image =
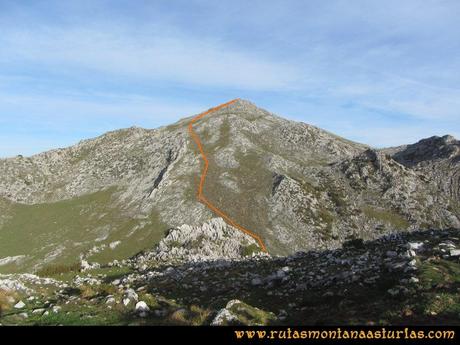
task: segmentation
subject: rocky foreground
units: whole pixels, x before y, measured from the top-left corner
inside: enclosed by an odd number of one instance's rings
[[[125,324],[145,325],[178,324],[182,325],[273,324],[460,324],[460,229],[431,230],[389,234],[372,241],[352,240],[345,243],[342,248],[333,250],[301,252],[285,257],[273,257],[248,250],[251,244],[237,248],[231,246],[227,254],[234,256],[230,259],[223,259],[222,253],[213,255],[209,244],[206,250],[208,254],[202,257],[199,242],[190,241],[187,248],[182,241],[192,229],[181,228],[174,231],[154,250],[141,253],[127,260],[115,261],[105,265],[97,265],[85,262],[77,267],[57,267],[41,273],[42,277],[28,274],[0,276],[0,323],[36,325]],[[218,219],[210,223],[221,231],[209,231],[209,236],[225,236],[225,228]],[[171,243],[181,246],[173,260],[163,253],[169,251]]]

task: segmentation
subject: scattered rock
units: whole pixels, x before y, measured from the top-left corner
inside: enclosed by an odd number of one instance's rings
[[[138,295],[133,289],[129,288],[124,292],[124,297],[123,302],[126,307],[130,302],[136,303],[138,300]]]
[[[138,301],[135,307],[135,311],[142,317],[143,317],[147,316],[150,309],[147,304],[143,301]]]
[[[260,278],[256,277],[257,278],[253,278],[251,281],[251,285],[256,286],[262,285],[262,280]]]
[[[409,280],[410,282],[416,284],[417,282],[418,284],[420,280],[416,277],[411,277]]]
[[[387,257],[393,258],[397,256],[398,255],[397,252],[393,251],[387,251],[386,254]]]
[[[395,296],[399,294],[400,292],[400,290],[396,288],[393,288],[386,291],[392,296]]]
[[[212,321],[210,326],[219,326],[230,325],[238,321],[238,320],[237,316],[231,313],[228,309],[225,308],[220,310]]]
[[[32,312],[32,314],[37,314],[42,315],[44,314],[46,309],[42,308],[38,308],[40,309],[34,309]]]
[[[20,301],[14,305],[14,308],[17,309],[21,309],[25,307],[26,306],[24,302],[22,301]]]
[[[416,251],[423,247],[423,243],[421,242],[409,242],[408,244],[408,248]]]
[[[108,299],[107,297],[106,303],[107,305],[111,305],[116,303],[116,301],[114,297],[109,297]]]

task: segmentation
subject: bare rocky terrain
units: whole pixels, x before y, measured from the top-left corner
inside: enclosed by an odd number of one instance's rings
[[[77,305],[82,303],[98,315],[98,323],[110,323],[105,312],[117,311],[114,323],[147,322],[182,322],[190,324],[261,323],[297,321],[320,322],[305,316],[318,307],[310,298],[343,299],[352,287],[384,289],[385,303],[410,291],[417,291],[417,280],[427,279],[424,274],[410,275],[417,265],[439,259],[450,278],[448,295],[458,287],[458,230],[460,223],[460,142],[451,136],[428,138],[414,144],[394,148],[376,149],[350,141],[310,125],[284,119],[242,99],[207,116],[194,125],[209,160],[209,169],[204,189],[206,198],[240,224],[260,236],[267,246],[268,254],[262,253],[255,240],[227,224],[196,199],[202,163],[199,153],[187,130],[191,117],[155,130],[132,128],[111,132],[97,138],[83,141],[72,147],[50,151],[30,157],[17,157],[0,160],[0,274],[1,304],[10,311],[8,322],[51,323],[65,310],[65,317],[72,318]],[[427,249],[421,257],[407,242],[420,240]],[[414,322],[431,319],[429,315],[411,308]],[[397,310],[384,322],[398,322]],[[451,318],[457,311],[446,308],[444,317]],[[281,307],[267,305],[274,297]],[[243,320],[238,310],[252,316]],[[378,322],[376,314],[369,314],[369,319]],[[37,299],[23,301],[27,294]]]

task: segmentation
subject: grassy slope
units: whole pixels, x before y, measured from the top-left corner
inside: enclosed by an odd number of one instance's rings
[[[114,202],[115,189],[111,188],[99,192],[68,200],[58,202],[33,205],[12,204],[3,200],[1,203],[8,216],[0,228],[0,258],[19,255],[27,255],[26,259],[18,265],[14,264],[0,266],[0,273],[30,270],[37,262],[49,260],[45,265],[54,264],[71,264],[79,261],[79,255],[96,245],[109,244],[116,241],[122,241],[114,250],[107,248],[90,259],[97,259],[102,262],[112,260],[116,258],[124,258],[156,243],[161,239],[166,228],[158,219],[154,212],[146,219],[137,219],[124,215],[120,208]],[[57,254],[54,260],[49,254],[53,252]],[[134,229],[138,229],[131,236],[127,237]]]

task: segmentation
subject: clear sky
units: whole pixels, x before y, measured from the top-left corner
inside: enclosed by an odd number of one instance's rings
[[[0,0],[0,156],[28,155],[52,148],[63,147],[111,130],[135,125],[150,128],[161,126],[237,97],[251,100],[258,105],[287,118],[313,124],[351,139],[379,147],[414,142],[424,137],[447,134],[460,137],[460,0],[355,0],[351,1],[329,0],[229,0],[116,0],[34,1]]]

